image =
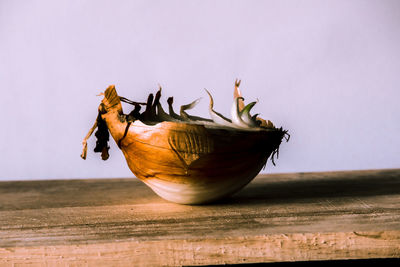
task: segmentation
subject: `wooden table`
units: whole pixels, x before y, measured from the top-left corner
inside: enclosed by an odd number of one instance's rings
[[[0,182],[0,266],[18,264],[59,264],[67,266],[179,265],[190,265],[345,259],[391,258],[400,257],[400,169],[342,172],[302,173],[261,175],[239,193],[221,202],[203,206],[188,206],[169,203],[161,199],[137,179],[68,180]]]

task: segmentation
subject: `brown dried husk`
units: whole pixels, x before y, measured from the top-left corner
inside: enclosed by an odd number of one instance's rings
[[[151,184],[155,179],[162,183],[188,185],[201,188],[200,192],[208,189],[206,187],[227,188],[227,193],[223,189],[208,198],[206,192],[201,192],[202,196],[198,198],[194,197],[189,201],[169,200],[187,204],[194,204],[208,202],[232,193],[245,185],[253,179],[265,165],[271,154],[277,152],[282,140],[288,133],[282,129],[260,127],[253,130],[243,130],[226,127],[214,127],[196,123],[165,121],[150,125],[144,123],[139,120],[131,121],[123,114],[121,102],[114,86],[110,86],[104,93],[104,98],[99,108],[100,114],[113,138],[123,152],[129,167],[135,176],[147,184]]]

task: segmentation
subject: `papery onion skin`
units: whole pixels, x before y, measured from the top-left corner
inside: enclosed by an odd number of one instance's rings
[[[231,111],[232,123],[236,126],[234,127],[245,128],[249,128],[250,126],[243,121],[241,117],[239,106],[239,101],[244,99],[242,98],[244,97],[236,97],[232,105]]]
[[[209,111],[210,116],[214,123],[225,126],[232,127],[233,127],[233,125],[231,121],[223,116],[223,115],[215,111],[213,108],[214,103],[213,98],[210,92],[206,89],[205,89],[210,98]]]
[[[99,107],[99,115],[106,124],[108,130],[126,158],[127,163],[133,174],[151,188],[159,195],[169,201],[184,204],[199,204],[211,202],[231,194],[239,190],[253,179],[266,164],[269,157],[277,152],[282,139],[287,135],[287,131],[273,127],[249,127],[240,116],[250,116],[250,110],[255,104],[251,103],[242,111],[239,106],[242,97],[235,97],[235,120],[241,119],[245,126],[241,128],[213,110],[213,100],[210,92],[210,113],[217,118],[213,122],[221,121],[227,124],[199,122],[193,123],[188,115],[189,121],[183,121],[180,115],[177,120],[171,116],[173,98],[168,99],[170,114],[164,112],[160,103],[161,91],[156,95],[156,99],[150,96],[147,103],[146,111],[138,115],[142,119],[136,119],[124,114],[120,100],[114,86],[110,86],[104,93],[104,98]],[[84,139],[84,153],[86,146],[86,140],[94,130],[95,124]],[[273,124],[269,121],[262,120],[262,124],[266,125]],[[186,107],[193,107],[193,102]],[[86,156],[86,152],[81,155]]]

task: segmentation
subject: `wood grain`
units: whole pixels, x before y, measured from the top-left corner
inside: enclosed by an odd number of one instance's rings
[[[229,198],[214,204],[199,206],[180,205],[167,202],[154,194],[151,190],[136,179],[70,180],[9,182],[0,182],[0,266],[27,265],[103,266],[140,265],[190,265],[341,259],[391,258],[400,256],[400,169],[343,172],[303,173],[260,175],[242,191]]]

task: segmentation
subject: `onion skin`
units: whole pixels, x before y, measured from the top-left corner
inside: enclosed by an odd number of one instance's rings
[[[257,102],[251,102],[243,108],[244,109],[240,111],[240,117],[245,124],[249,127],[258,127],[258,125],[256,122],[256,121],[250,114],[251,109],[252,109]]]
[[[160,196],[170,201],[183,204],[198,204],[211,202],[231,194],[239,190],[253,179],[265,165],[271,154],[278,149],[286,131],[279,129],[268,129],[259,127],[248,130],[222,126],[211,126],[186,122],[166,121],[152,125],[148,125],[138,120],[131,123],[126,120],[123,113],[119,98],[114,87],[110,86],[106,91],[100,107],[102,119],[106,122],[109,131],[115,142],[119,144],[132,173],[150,187]]]
[[[214,123],[225,126],[230,127],[234,127],[234,126],[230,120],[226,118],[221,114],[215,111],[213,108],[214,103],[213,98],[210,92],[206,89],[205,89],[210,98],[209,111],[210,116]]]
[[[241,112],[239,106],[239,101],[244,99],[242,98],[244,97],[236,97],[234,100],[231,110],[232,122],[236,127],[241,128],[250,128],[250,126],[243,121],[241,117]]]

